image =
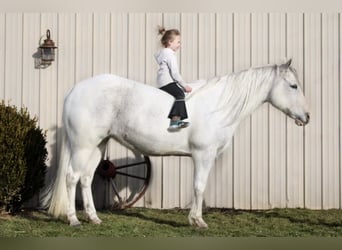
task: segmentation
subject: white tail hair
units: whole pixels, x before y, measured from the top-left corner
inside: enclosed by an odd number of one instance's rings
[[[71,155],[70,150],[70,146],[67,138],[67,134],[65,132],[63,128],[62,137],[62,143],[60,153],[60,157],[59,164],[56,177],[55,182],[52,188],[52,194],[49,208],[48,212],[56,217],[67,214],[68,205],[68,199],[66,181],[67,174],[70,163],[70,157]]]

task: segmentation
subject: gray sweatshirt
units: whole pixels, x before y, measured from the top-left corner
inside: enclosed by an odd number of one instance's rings
[[[155,58],[160,67],[157,73],[157,84],[158,88],[162,87],[170,83],[174,82],[178,82],[178,83],[184,90],[186,85],[185,85],[184,81],[179,72],[178,64],[177,61],[175,53],[172,49],[168,48],[164,48],[155,54]]]

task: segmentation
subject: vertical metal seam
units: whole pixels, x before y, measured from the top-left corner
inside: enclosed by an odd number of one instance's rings
[[[112,73],[112,18],[113,14],[111,11],[109,14],[109,66],[108,64],[109,69],[109,73]]]
[[[215,36],[214,47],[215,47],[214,52],[214,75],[218,76],[217,67],[218,63],[217,62],[217,52],[218,44],[217,46],[218,41],[218,37],[217,39],[218,33],[218,29],[217,31],[218,27],[217,28],[218,24],[218,13],[214,13],[214,31],[215,35],[214,38]]]
[[[145,11],[144,16],[144,63],[144,84],[146,84],[147,78],[147,73],[146,75],[147,69],[147,51],[147,44],[146,40],[147,38],[146,34],[147,30],[147,14]],[[142,198],[143,201],[141,202],[145,205],[143,206],[146,207],[146,196],[145,194]]]
[[[234,144],[234,138],[233,136],[231,144],[232,150],[232,190],[232,207],[234,210],[235,206],[235,177],[234,179],[235,171],[235,160],[234,153],[235,149]],[[235,43],[235,15],[233,11],[231,18],[232,24],[232,52],[232,72],[234,72],[235,68],[235,55],[234,51]]]
[[[270,136],[271,138],[270,131],[270,121],[271,123],[270,116],[270,106],[271,105],[267,104],[267,123],[268,127],[267,132],[267,183],[267,191],[268,207],[270,208],[272,207],[271,202],[271,176],[270,157]],[[267,63],[270,64],[270,13],[267,13]]]
[[[214,75],[217,75],[217,56],[215,52],[216,52],[217,48],[217,13],[214,13]],[[214,166],[212,166],[212,170],[213,168],[215,172],[215,200],[214,202],[216,208],[217,206],[217,197],[219,192],[217,191],[217,187],[216,183],[218,183],[217,180],[218,179],[217,175],[216,158],[212,164],[214,164]],[[211,75],[210,77],[212,77]]]
[[[253,209],[253,166],[252,162],[253,154],[253,146],[252,148],[253,140],[252,136],[253,134],[252,128],[253,126],[253,116],[251,113],[249,123],[250,142],[249,146],[250,152],[249,162],[250,174],[250,195],[249,199],[250,205],[250,209]],[[252,20],[252,14],[250,11],[249,16],[249,58],[249,67],[252,67],[252,62],[253,58],[252,53],[253,53],[252,40],[253,33]]]
[[[338,64],[338,82],[341,83],[341,13],[338,13],[338,53],[339,57]],[[339,207],[341,210],[341,153],[339,156]],[[338,90],[339,96],[338,100],[339,120],[341,120],[341,86],[342,85],[338,84]],[[339,126],[339,152],[341,152],[341,126]]]
[[[6,97],[6,58],[7,52],[6,54],[7,48],[6,38],[7,36],[7,13],[5,13],[4,16],[4,26],[3,24],[4,31],[4,35],[3,39],[4,49],[3,68],[3,73],[4,71],[3,80],[3,98],[5,101]]]
[[[201,78],[200,77],[200,45],[199,47],[200,43],[200,29],[199,31],[200,27],[200,14],[198,13],[196,14],[197,20],[197,79]]]
[[[75,47],[74,52],[74,84],[76,84],[77,72],[76,73],[77,67],[77,14],[75,11],[74,16],[74,22],[75,20],[74,29],[74,45]]]
[[[38,108],[38,115],[40,118],[41,114],[41,84],[42,78],[41,74],[41,70],[39,67],[39,94],[38,94],[39,96],[38,101],[39,99]],[[42,27],[42,13],[40,13],[39,16],[39,28],[40,26],[39,30],[41,33]],[[39,123],[41,124],[41,119],[39,119]]]
[[[58,137],[59,133],[58,124],[58,110],[59,110],[58,106],[59,80],[59,73],[58,75],[59,67],[59,57],[57,52],[56,55],[56,73],[55,71],[56,77],[56,91],[55,96],[56,94],[56,101],[55,99],[56,105],[56,111],[55,116],[56,126],[56,145],[58,145]],[[60,43],[59,23],[60,19],[60,13],[56,14],[56,18],[57,38],[57,45],[61,44]],[[55,165],[58,166],[58,159],[57,161],[58,153],[58,146],[56,146],[54,150],[55,151],[54,153],[56,157],[55,158]],[[39,203],[39,200],[38,201]]]
[[[130,74],[130,69],[129,65],[130,61],[130,57],[129,57],[131,52],[130,49],[130,25],[132,20],[131,19],[133,14],[129,13],[127,13],[127,45],[128,43],[127,52],[127,77],[130,78],[129,76]],[[125,161],[127,165],[129,161],[129,151],[130,150],[126,149],[126,159]],[[125,183],[129,182],[128,181],[128,177],[125,178]],[[125,192],[126,198],[127,196],[127,190],[126,188]]]
[[[302,147],[303,151],[303,167],[302,165],[303,171],[303,206],[305,209],[306,205],[306,160],[306,156],[305,137],[306,139],[305,132],[305,125],[303,128],[303,143]],[[306,81],[305,74],[305,65],[306,67],[305,60],[305,31],[306,33],[305,26],[305,13],[302,13],[302,19],[303,25],[302,23],[303,32],[302,36],[303,42],[302,40],[303,49],[302,53],[303,59],[303,69],[302,67],[303,73],[303,91],[305,94],[305,79]]]
[[[143,55],[145,64],[144,62],[144,84],[146,84],[147,79],[146,81],[147,73],[146,75],[147,67],[146,59],[147,53],[147,44],[146,40],[147,38],[146,34],[147,30],[147,15],[146,11],[143,15],[144,19],[144,34],[143,32],[144,37],[143,42],[144,40],[144,50]]]
[[[180,49],[179,54],[179,70],[181,74],[182,75],[183,75],[182,68],[182,49]],[[179,14],[179,30],[181,35],[183,34],[182,31],[182,14]]]
[[[323,27],[323,16],[321,12],[320,15],[320,34],[321,32],[320,41],[320,73],[321,71],[320,77],[321,87],[320,91],[321,105],[321,112],[322,116],[321,123],[321,141],[322,145],[321,150],[321,196],[321,208],[325,207],[324,206],[324,158],[324,140],[323,131],[324,133],[323,124],[324,126],[323,119],[323,105],[324,105],[323,101],[324,97],[323,92],[323,34],[324,36]]]
[[[285,119],[285,162],[286,178],[285,182],[286,200],[286,207],[288,207],[290,198],[289,197],[289,183],[288,185],[289,177],[288,158],[288,120],[286,116]],[[287,59],[288,53],[288,13],[285,13],[285,56]]]
[[[163,155],[161,158],[161,186],[160,184],[161,188],[161,208],[165,207],[164,206],[164,159]],[[163,11],[162,16],[162,27],[165,27],[165,14]]]
[[[126,77],[129,78],[130,71],[129,64],[130,60],[129,59],[130,50],[129,45],[130,43],[129,42],[130,34],[129,36],[130,28],[130,15],[132,14],[128,13],[125,13],[126,19],[126,29],[127,33],[126,34],[127,45],[126,58],[127,56],[126,65]],[[128,158],[128,155],[127,156]]]
[[[21,20],[22,30],[21,35],[22,33],[21,42],[21,75],[20,73],[21,80],[20,78],[21,86],[21,101],[20,99],[21,105],[19,106],[23,107],[23,105],[24,99],[23,101],[24,95],[24,61],[24,31],[25,33],[24,26],[24,11],[21,15]],[[39,197],[39,194],[38,195]]]
[[[92,54],[91,52],[92,60],[91,58],[92,64],[92,70],[91,75],[94,76],[95,70],[95,35],[94,37],[95,31],[95,14],[93,11],[91,15],[92,17],[92,27],[91,32],[92,32],[91,36],[92,34],[92,40],[91,38],[92,46],[91,44],[92,50]]]
[[[182,192],[181,194],[182,186],[182,169],[181,164],[182,166],[182,157],[179,157],[179,162],[178,166],[179,174],[179,183],[178,198],[178,202],[180,208],[181,206],[182,202]],[[179,52],[179,69],[182,74],[181,67],[182,69],[182,54],[180,50]],[[179,26],[180,33],[182,34],[181,30],[182,24],[182,18],[181,14],[178,14]]]

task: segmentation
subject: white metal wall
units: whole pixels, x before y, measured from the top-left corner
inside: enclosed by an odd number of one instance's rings
[[[49,166],[56,167],[60,134],[62,105],[65,92],[78,81],[99,73],[111,73],[153,85],[157,68],[153,55],[159,47],[156,29],[158,25],[180,29],[182,34],[182,48],[178,58],[182,74],[187,81],[221,75],[255,66],[278,63],[286,57],[293,58],[293,64],[297,70],[311,109],[311,123],[304,128],[297,127],[293,121],[269,105],[264,105],[242,124],[234,138],[233,145],[216,161],[216,165],[210,175],[205,197],[205,205],[213,207],[230,207],[248,209],[266,209],[276,207],[305,207],[315,209],[341,208],[341,142],[342,138],[340,125],[342,120],[341,105],[341,13],[308,14],[304,13],[112,13],[0,13],[0,99],[11,100],[11,104],[28,106],[29,111],[39,117],[40,126],[48,130],[49,154]],[[152,182],[147,193],[138,205],[157,208],[188,207],[191,201],[193,165],[191,159],[183,157],[153,157]],[[57,61],[46,69],[35,69],[33,55],[37,50],[40,37],[45,34],[46,29],[50,29],[52,37],[59,47]],[[111,159],[123,164],[130,159],[131,153],[115,142],[111,142],[109,153]],[[104,192],[106,187],[97,180],[98,188],[95,199],[98,204],[105,202]]]

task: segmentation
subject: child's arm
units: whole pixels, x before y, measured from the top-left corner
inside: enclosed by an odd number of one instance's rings
[[[173,54],[170,54],[167,59],[167,63],[169,67],[171,76],[172,78],[173,79],[178,82],[181,87],[182,87],[185,92],[191,92],[191,87],[187,86],[184,82],[184,81],[179,72],[179,69],[178,64],[176,58]]]

